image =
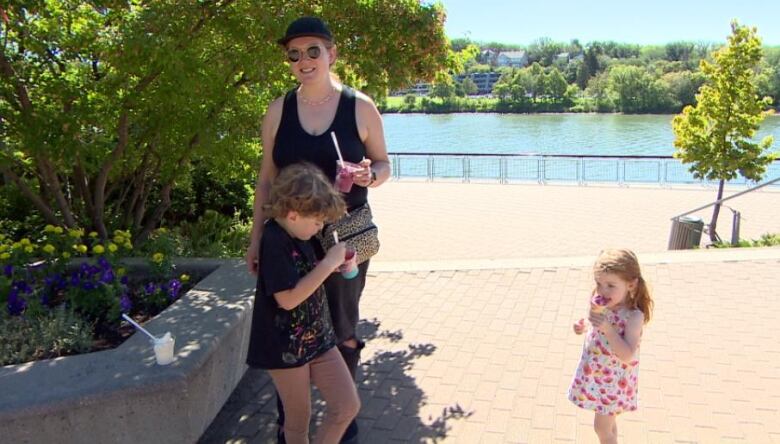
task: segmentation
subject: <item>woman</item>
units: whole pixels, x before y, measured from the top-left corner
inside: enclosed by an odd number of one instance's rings
[[[361,168],[353,177],[355,186],[344,197],[349,211],[367,203],[367,189],[379,186],[391,176],[391,167],[387,154],[381,117],[373,101],[367,96],[342,84],[329,71],[338,56],[331,32],[321,19],[314,17],[301,17],[288,26],[285,36],[277,42],[284,47],[293,74],[300,85],[271,103],[262,123],[262,139],[264,154],[255,192],[253,225],[250,244],[246,256],[248,270],[255,275],[262,266],[258,261],[258,253],[265,217],[262,208],[268,197],[271,182],[282,167],[305,160],[317,166],[330,178],[335,178],[338,156],[330,133],[335,132],[344,160],[360,164]],[[356,335],[356,328],[359,317],[358,303],[364,286],[369,262],[365,261],[359,267],[359,275],[353,279],[346,279],[336,272],[326,280],[325,286],[339,349],[354,379],[363,344]],[[357,433],[357,425],[353,422],[345,434],[343,442],[353,440]]]

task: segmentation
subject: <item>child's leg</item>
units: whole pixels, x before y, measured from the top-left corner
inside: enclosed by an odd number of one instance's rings
[[[594,427],[601,444],[617,444],[617,435],[616,416],[612,415],[607,415],[595,414]]]
[[[327,405],[327,410],[323,423],[316,433],[314,443],[338,443],[350,422],[356,417],[360,407],[360,402],[355,385],[348,369],[338,349],[335,347],[330,350],[310,363],[312,382],[317,386]]]
[[[284,437],[287,444],[308,444],[308,434],[311,412],[310,363],[295,368],[271,370],[268,371],[273,381],[284,408]]]

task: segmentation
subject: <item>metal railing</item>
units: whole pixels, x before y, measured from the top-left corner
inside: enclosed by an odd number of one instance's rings
[[[394,179],[415,178],[430,181],[440,180],[483,181],[497,181],[501,183],[575,183],[581,185],[592,183],[611,183],[620,185],[645,184],[671,185],[678,184],[712,184],[717,183],[696,179],[680,161],[670,156],[634,156],[543,154],[425,153],[390,153]],[[780,175],[780,161],[776,161],[768,167],[767,175]],[[731,185],[751,185],[755,183],[743,178],[727,182]]]
[[[679,244],[686,242],[685,236],[678,237],[677,235],[680,231],[679,225],[682,218],[702,210],[738,197],[776,183],[780,183],[780,176],[776,178],[762,183],[758,185],[742,191],[730,196],[725,197],[680,214],[671,218],[672,224],[672,229],[669,242],[669,249],[677,249],[687,247]],[[741,221],[741,213],[731,207],[723,205],[732,212],[732,230],[730,243],[737,246],[739,242],[739,233]]]

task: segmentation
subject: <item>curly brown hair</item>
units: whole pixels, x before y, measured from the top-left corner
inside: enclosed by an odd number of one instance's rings
[[[300,162],[283,168],[275,179],[272,184],[268,201],[263,207],[265,215],[270,218],[280,217],[285,218],[290,211],[294,211],[305,217],[322,217],[325,221],[332,222],[342,217],[346,211],[346,206],[342,196],[333,186],[320,169],[310,163]]]
[[[632,251],[625,249],[608,249],[601,251],[593,267],[594,272],[616,273],[622,280],[629,282],[637,279],[637,285],[634,291],[630,291],[626,301],[629,308],[638,309],[644,314],[644,323],[647,324],[651,320],[654,303],[648,286],[641,273],[640,265],[636,256]]]

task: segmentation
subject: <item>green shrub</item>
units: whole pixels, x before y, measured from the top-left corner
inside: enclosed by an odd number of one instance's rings
[[[59,307],[53,310],[42,313],[36,316],[11,316],[0,310],[0,333],[3,339],[0,343],[0,365],[8,365],[88,351],[92,345],[92,326],[82,319],[74,312],[63,307]]]
[[[251,224],[243,222],[237,214],[231,218],[215,211],[207,210],[198,220],[192,223],[188,222],[181,223],[177,230],[179,236],[187,245],[186,250],[181,252],[183,256],[204,257],[215,257],[219,258],[230,257],[243,257],[248,246]]]
[[[780,246],[780,233],[770,234],[772,233],[765,233],[757,239],[751,240],[741,239],[736,246],[728,242],[720,242],[712,244],[713,247],[718,248],[748,247],[763,247]]]

